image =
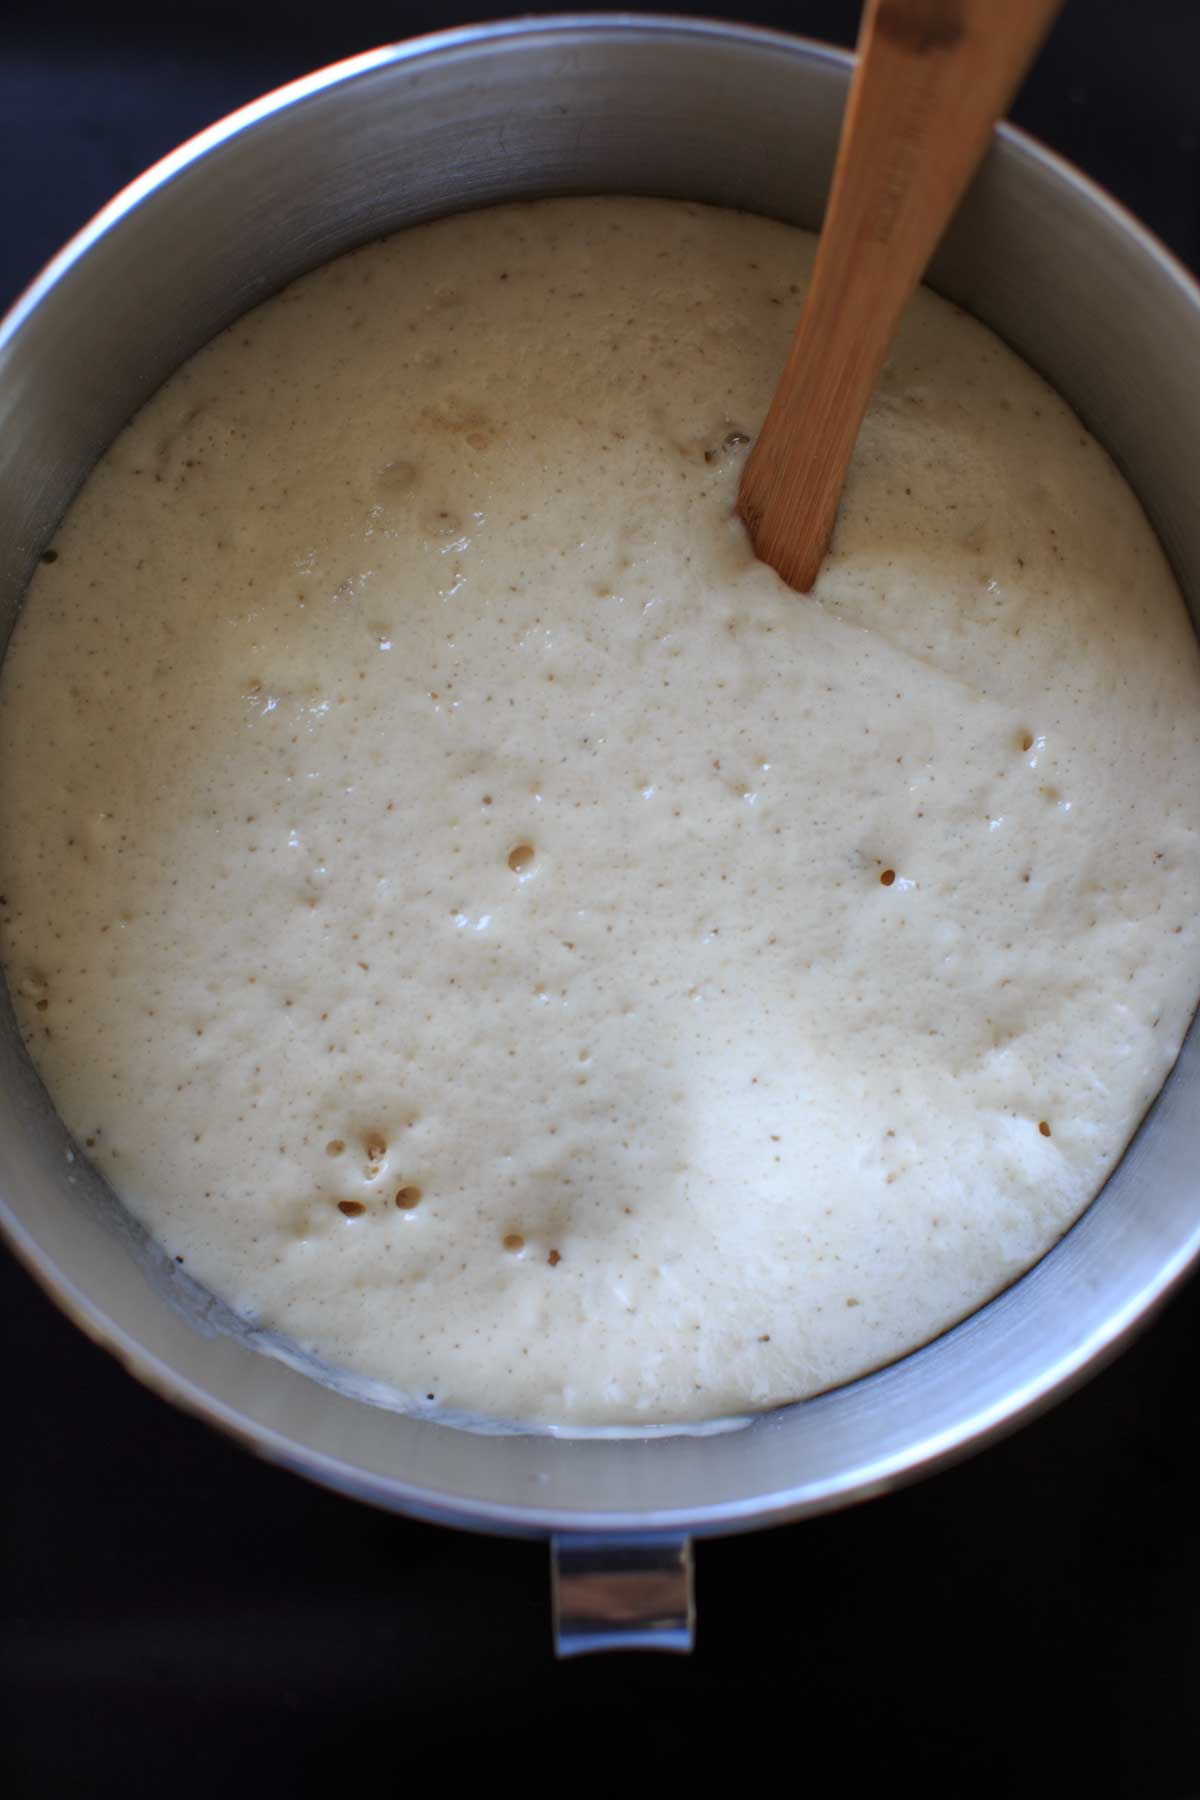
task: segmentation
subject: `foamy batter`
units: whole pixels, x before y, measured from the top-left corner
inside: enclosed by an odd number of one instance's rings
[[[242,320],[177,373],[117,441],[76,502],[32,587],[0,684],[0,879],[7,972],[29,1047],[66,1122],[130,1207],[203,1284],[330,1363],[393,1384],[417,1404],[563,1426],[697,1420],[804,1396],[897,1357],[979,1305],[1043,1254],[1097,1190],[1172,1064],[1200,985],[1200,658],[1180,597],[1135,498],[1065,405],[985,329],[924,290],[914,302],[865,425],[831,554],[809,600],[757,563],[732,507],[742,459],[781,368],[813,252],[807,235],[746,215],[638,199],[520,205],[428,225],[331,264]]]

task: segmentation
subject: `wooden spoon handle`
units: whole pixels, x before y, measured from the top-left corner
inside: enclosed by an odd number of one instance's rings
[[[738,506],[759,554],[801,593],[810,590],[824,557],[857,433],[898,321],[1002,115],[1061,0],[867,0],[835,172],[810,287],[783,375],[742,476]]]

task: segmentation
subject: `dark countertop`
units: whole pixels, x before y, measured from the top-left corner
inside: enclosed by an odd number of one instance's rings
[[[571,1781],[582,1764],[598,1779],[718,1777],[733,1759],[744,1782],[775,1749],[795,1785],[858,1792],[910,1779],[937,1793],[1133,1795],[1178,1800],[1200,1795],[1200,1535],[1196,1506],[1195,1398],[1200,1381],[1200,1289],[1193,1282],[1119,1361],[1043,1419],[959,1467],[889,1498],[796,1527],[699,1546],[700,1648],[690,1661],[642,1656],[553,1665],[549,1655],[546,1550],[538,1545],[469,1537],[371,1512],[267,1467],[144,1391],[64,1320],[8,1256],[0,1254],[5,1426],[3,1621],[0,1625],[0,1770],[13,1796],[269,1793],[310,1796],[353,1783],[379,1791],[453,1779],[482,1757],[492,1779]],[[510,10],[347,0],[325,7],[290,0],[182,0],[150,13],[126,0],[101,7],[10,0],[0,31],[1,304],[123,183],[186,136],[264,90],[330,60],[399,36]],[[1192,0],[1072,0],[1015,107],[1015,117],[1110,188],[1188,262],[1200,269],[1200,7]],[[859,8],[834,0],[786,5],[687,7],[850,41]]]

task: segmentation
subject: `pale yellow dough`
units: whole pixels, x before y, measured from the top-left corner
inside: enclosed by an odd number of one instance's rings
[[[1192,626],[1137,500],[1064,404],[985,329],[924,291],[913,304],[864,428],[831,555],[809,600],[757,563],[731,511],[746,438],[759,424],[797,316],[813,240],[757,217],[639,199],[513,206],[421,227],[323,268],[243,320],[179,371],[118,440],[81,493],[33,586],[0,683],[0,879],[7,972],[28,1044],[64,1119],[131,1208],[200,1282],[334,1366],[388,1383],[421,1406],[566,1427],[699,1420],[806,1396],[894,1358],[974,1309],[1043,1254],[1095,1194],[1172,1064],[1200,987],[1200,670]]]

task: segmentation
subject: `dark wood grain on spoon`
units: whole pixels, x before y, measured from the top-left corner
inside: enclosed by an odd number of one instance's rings
[[[899,319],[920,278],[1061,0],[867,0],[834,177],[810,287],[783,375],[742,476],[737,505],[759,556],[801,593],[811,589],[826,553],[855,440]]]

